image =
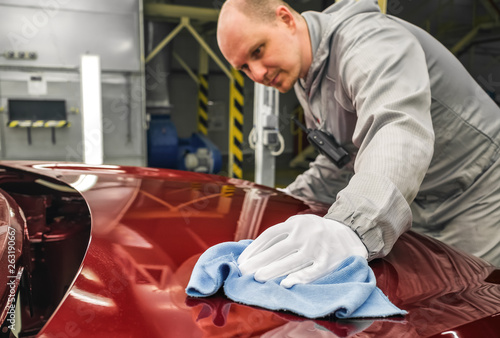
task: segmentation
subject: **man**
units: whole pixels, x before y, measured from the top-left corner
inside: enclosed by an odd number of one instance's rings
[[[500,265],[500,169],[500,109],[477,84],[456,58],[426,32],[404,21],[381,13],[375,0],[342,0],[321,13],[308,11],[300,15],[281,0],[227,0],[221,10],[218,27],[218,39],[220,50],[232,66],[243,71],[253,80],[286,92],[293,87],[305,111],[307,126],[327,132],[350,151],[354,160],[345,168],[339,169],[320,154],[307,171],[286,188],[291,194],[332,203],[331,208],[323,218],[306,215],[295,216],[265,231],[243,253],[239,260],[242,274],[255,273],[255,279],[263,281],[281,276],[288,276],[280,283],[285,287],[310,282],[328,273],[349,255],[361,255],[370,260],[388,254],[397,238],[410,227]]]

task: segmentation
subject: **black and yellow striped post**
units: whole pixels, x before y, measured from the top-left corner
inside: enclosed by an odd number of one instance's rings
[[[198,85],[198,103],[197,124],[197,128],[198,132],[206,136],[208,135],[208,94],[209,86],[208,82],[209,66],[209,56],[206,50],[200,46],[199,56]]]
[[[230,115],[229,136],[229,177],[238,178],[242,179],[243,175],[242,165],[243,163],[243,153],[242,149],[243,145],[243,118],[244,96],[244,78],[241,72],[233,68],[231,70],[232,79],[230,85],[230,107],[229,111]]]
[[[207,74],[200,74],[198,77],[199,81],[198,88],[198,115],[197,122],[198,128],[197,126],[198,131],[204,135],[208,135],[208,78]]]

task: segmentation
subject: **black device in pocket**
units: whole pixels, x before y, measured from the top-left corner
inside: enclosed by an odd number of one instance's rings
[[[348,152],[342,147],[338,144],[333,136],[326,133],[318,129],[310,129],[305,126],[295,117],[293,119],[296,124],[302,129],[306,132],[308,141],[318,150],[318,152],[322,154],[328,158],[339,168],[341,168],[351,160],[350,156]]]

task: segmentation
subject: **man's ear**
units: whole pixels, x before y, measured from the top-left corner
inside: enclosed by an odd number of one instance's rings
[[[295,18],[293,14],[286,6],[282,5],[281,5],[276,8],[276,17],[278,22],[280,22],[284,23],[287,27],[295,29]]]

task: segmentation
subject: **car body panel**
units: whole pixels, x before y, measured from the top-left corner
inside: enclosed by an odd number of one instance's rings
[[[0,310],[0,323],[10,319],[14,316],[15,310],[15,301],[17,289],[23,272],[23,264],[20,262],[22,255],[26,224],[23,214],[15,200],[0,189],[0,266],[3,270],[0,276],[0,299],[2,306]]]
[[[405,317],[340,321],[330,318],[311,320],[290,313],[276,312],[235,303],[220,294],[208,298],[194,299],[186,296],[185,289],[196,260],[209,247],[222,242],[255,237],[267,228],[299,213],[326,214],[328,205],[299,200],[275,190],[246,181],[218,176],[171,170],[117,166],[84,166],[79,164],[3,161],[0,166],[29,172],[62,182],[58,190],[70,184],[83,195],[91,213],[91,236],[85,256],[72,285],[40,333],[42,337],[108,336],[186,337],[277,336],[291,335],[304,336],[350,336],[369,337],[392,336],[417,337],[439,335],[462,330],[460,337],[475,337],[480,327],[500,332],[500,287],[495,267],[482,260],[460,252],[440,242],[410,231],[400,238],[388,256],[369,262],[377,278],[377,285],[395,305],[410,312]]]

